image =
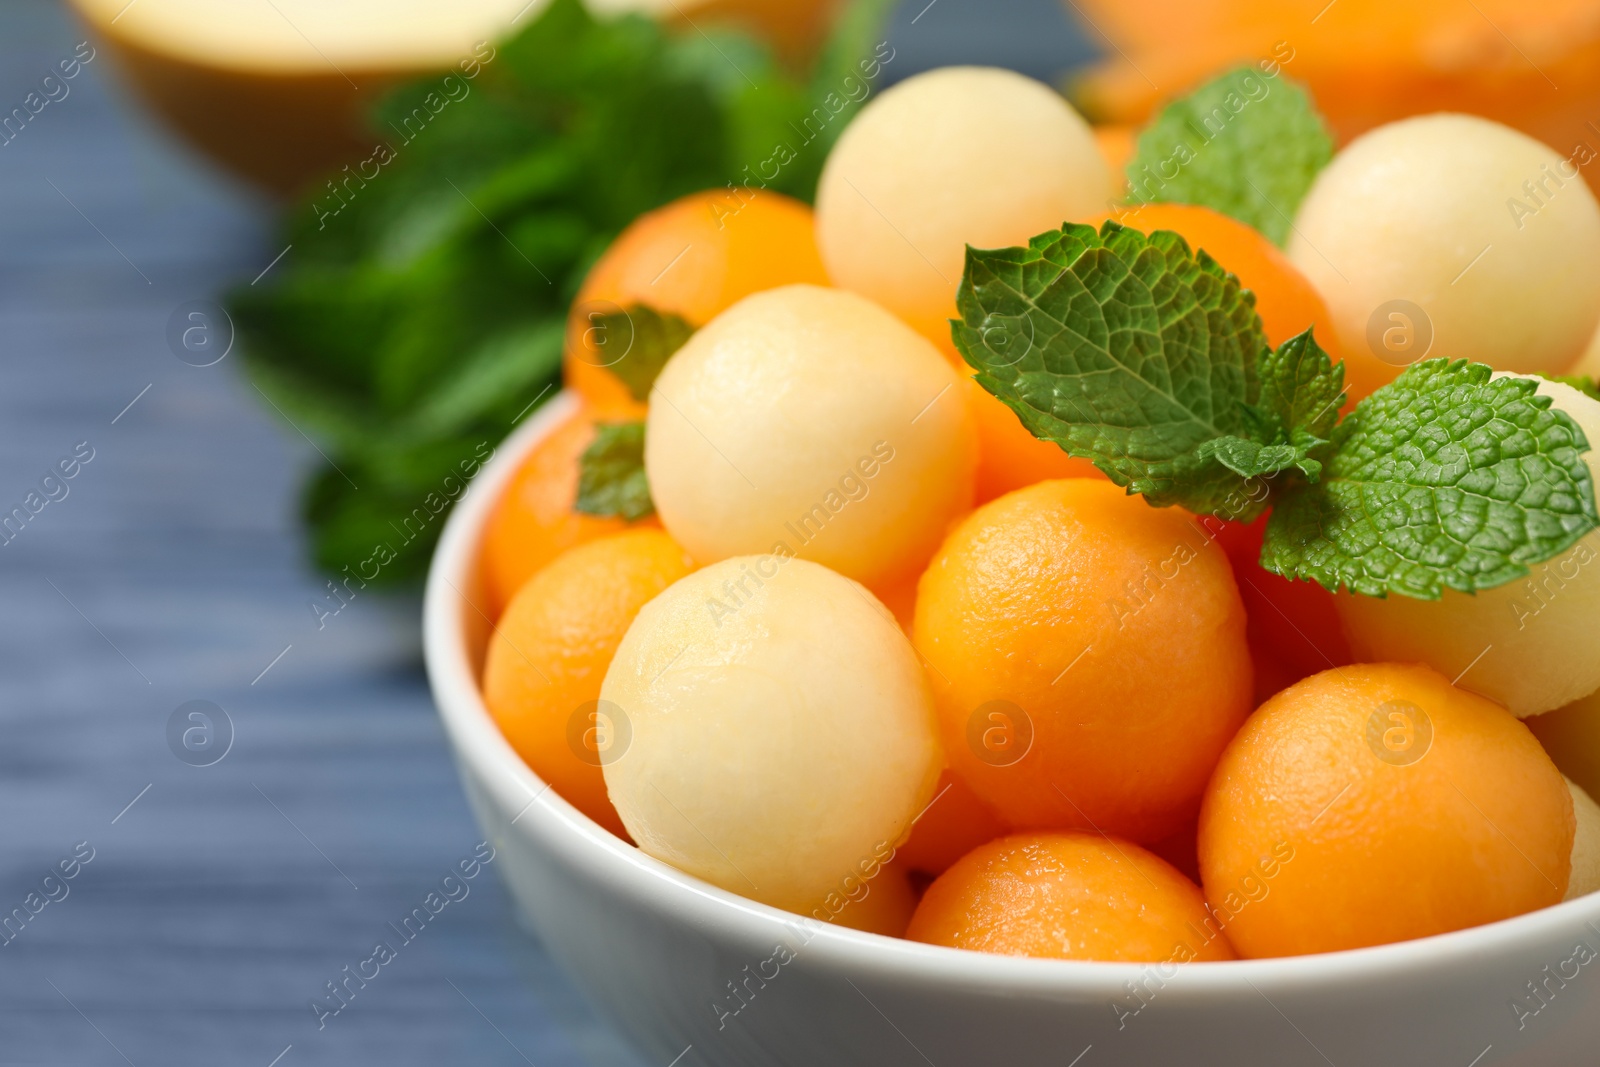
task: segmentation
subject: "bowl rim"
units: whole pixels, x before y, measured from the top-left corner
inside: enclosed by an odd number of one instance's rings
[[[525,454],[581,407],[579,397],[564,389],[510,434],[467,486],[448,519],[429,570],[422,609],[425,665],[445,731],[458,757],[481,781],[515,787],[528,797],[515,822],[525,818],[542,843],[652,913],[698,929],[722,929],[769,943],[806,928],[805,955],[844,973],[871,973],[912,986],[930,983],[981,986],[999,995],[1124,997],[1125,982],[1168,964],[1061,960],[1001,956],[908,941],[827,924],[741,897],[656,860],[593,822],[556,793],[521,760],[497,728],[481,698],[464,628],[468,610],[483,612],[461,591],[470,587],[484,523]],[[1600,892],[1501,921],[1421,939],[1313,955],[1181,964],[1187,994],[1260,995],[1262,983],[1281,988],[1367,987],[1376,981],[1440,975],[1458,968],[1478,967],[1532,944],[1559,944],[1581,927],[1600,935]]]

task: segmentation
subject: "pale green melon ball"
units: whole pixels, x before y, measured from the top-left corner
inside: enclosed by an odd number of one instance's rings
[[[1381,126],[1350,143],[1318,177],[1299,209],[1288,252],[1329,304],[1343,348],[1363,359],[1373,356],[1373,343],[1396,323],[1418,340],[1395,348],[1387,361],[1401,365],[1426,355],[1469,359],[1512,372],[1562,373],[1578,359],[1600,322],[1600,207],[1578,169],[1580,159],[1567,160],[1547,146],[1506,126],[1473,116],[1434,113]],[[1431,349],[1422,343],[1431,331]]]
[[[1530,576],[1471,596],[1448,590],[1435,602],[1394,595],[1382,599],[1342,593],[1335,598],[1348,639],[1358,660],[1376,662],[1424,661],[1463,687],[1502,704],[1520,718],[1560,708],[1600,688],[1600,532],[1596,530],[1557,558],[1532,567]],[[1584,455],[1593,480],[1600,482],[1600,404],[1567,385],[1541,380],[1538,391],[1577,422],[1592,446]]]
[[[930,343],[876,305],[851,292],[797,284],[756,294],[731,307],[695,334],[669,361],[653,388],[646,435],[646,465],[653,498],[664,526],[695,560],[705,564],[736,555],[787,551],[879,588],[918,573],[941,541],[948,524],[970,506],[976,458],[975,429],[957,373]]]
[[[1572,869],[1568,889],[1563,899],[1568,900],[1600,890],[1600,807],[1584,790],[1568,779],[1567,784],[1572,794],[1576,819],[1576,832],[1572,854]]]
[[[731,558],[683,578],[644,607],[623,637],[600,693],[629,725],[632,735],[625,753],[603,766],[608,793],[630,835],[646,853],[727,890],[788,910],[807,912],[844,886],[874,875],[929,800],[942,764],[928,684],[912,647],[888,611],[857,583],[809,561],[768,555]]]
[[[947,338],[967,244],[987,249],[1025,244],[1030,237],[1077,218],[1105,211],[1113,194],[1112,176],[1087,123],[1054,89],[1011,71],[983,67],[948,67],[908,78],[871,101],[847,127],[827,159],[816,197],[817,238],[823,261],[835,284],[866,295],[932,338]]]

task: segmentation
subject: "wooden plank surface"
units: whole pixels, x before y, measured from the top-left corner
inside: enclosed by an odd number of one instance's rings
[[[175,359],[164,337],[173,309],[262,271],[276,255],[270,207],[217,175],[161,131],[126,97],[104,52],[0,154],[0,512],[54,494],[0,552],[0,915],[54,895],[0,946],[0,1064],[169,1065],[442,1064],[637,1067],[621,1040],[592,1014],[515,922],[493,873],[480,878],[321,1030],[309,1003],[384,937],[477,842],[420,670],[416,598],[363,596],[320,630],[308,605],[323,583],[307,569],[294,516],[297,480],[314,454],[302,437],[269,415],[230,360],[199,369]],[[896,16],[897,75],[953,59],[996,61],[1016,41],[1015,65],[1047,75],[1082,53],[1054,0],[985,5],[979,0],[917,0]],[[0,9],[0,112],[10,111],[85,35],[68,14],[47,0],[8,0]],[[168,744],[168,718],[192,699],[218,704],[233,724],[233,746],[211,767],[188,766]],[[92,455],[67,482],[40,482],[73,449]],[[69,881],[43,881],[73,850],[94,855]]]

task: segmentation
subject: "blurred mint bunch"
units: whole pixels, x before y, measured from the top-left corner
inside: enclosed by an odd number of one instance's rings
[[[567,310],[589,267],[620,230],[640,214],[696,190],[749,182],[809,201],[829,147],[859,103],[839,89],[880,40],[890,3],[864,0],[846,8],[809,78],[784,70],[760,41],[724,28],[672,31],[642,16],[597,20],[576,0],[555,0],[515,37],[481,49],[453,69],[398,90],[376,110],[373,154],[330,177],[290,213],[282,239],[291,251],[260,284],[240,286],[228,298],[249,375],[273,406],[315,442],[325,461],[304,487],[303,510],[315,563],[327,572],[357,574],[374,585],[402,584],[420,577],[464,479],[527,412],[558,389]],[[753,173],[780,143],[795,146],[794,156],[771,178]],[[821,106],[831,117],[808,142],[806,119]]]

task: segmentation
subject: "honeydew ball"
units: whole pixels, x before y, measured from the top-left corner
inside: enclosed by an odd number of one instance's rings
[[[891,615],[860,585],[812,562],[775,554],[727,559],[676,582],[641,610],[619,646],[600,692],[631,728],[629,748],[602,768],[609,795],[630,835],[646,853],[722,888],[784,909],[808,913],[876,876],[929,800],[942,765],[930,694],[918,659]]]
[[[1567,784],[1572,795],[1576,820],[1576,831],[1572,853],[1572,869],[1567,891],[1563,899],[1568,900],[1600,890],[1600,806],[1579,786],[1567,778]]]
[[[1342,593],[1335,599],[1350,645],[1358,660],[1372,662],[1425,662],[1464,688],[1500,703],[1521,718],[1559,708],[1600,689],[1600,565],[1600,531],[1593,531],[1557,558],[1532,566],[1527,577],[1472,595],[1446,590],[1438,601],[1428,601],[1393,595],[1382,599]],[[1568,385],[1540,380],[1538,391],[1578,424],[1592,446],[1584,458],[1596,485],[1600,477],[1600,404]]]
[[[930,343],[870,301],[847,291],[795,285],[755,294],[730,308],[695,334],[670,360],[656,382],[648,417],[645,458],[653,499],[665,528],[702,565],[734,556],[779,551],[815,561],[876,588],[915,574],[935,550],[949,522],[970,505],[976,458],[975,430],[955,371]]]
[[[930,337],[947,339],[967,243],[982,249],[1018,245],[1064,221],[1104,211],[1113,194],[1113,178],[1088,124],[1054,89],[1013,72],[987,67],[948,67],[908,78],[871,101],[847,127],[827,159],[816,198],[817,238],[823,261],[835,284],[868,296]]]
[[[1388,367],[1390,374],[1426,355],[1469,359],[1512,372],[1562,373],[1580,357],[1600,321],[1600,206],[1577,168],[1590,157],[1565,158],[1546,145],[1498,123],[1464,114],[1433,114],[1384,125],[1351,142],[1318,177],[1299,208],[1288,253],[1328,302],[1346,356]]]

